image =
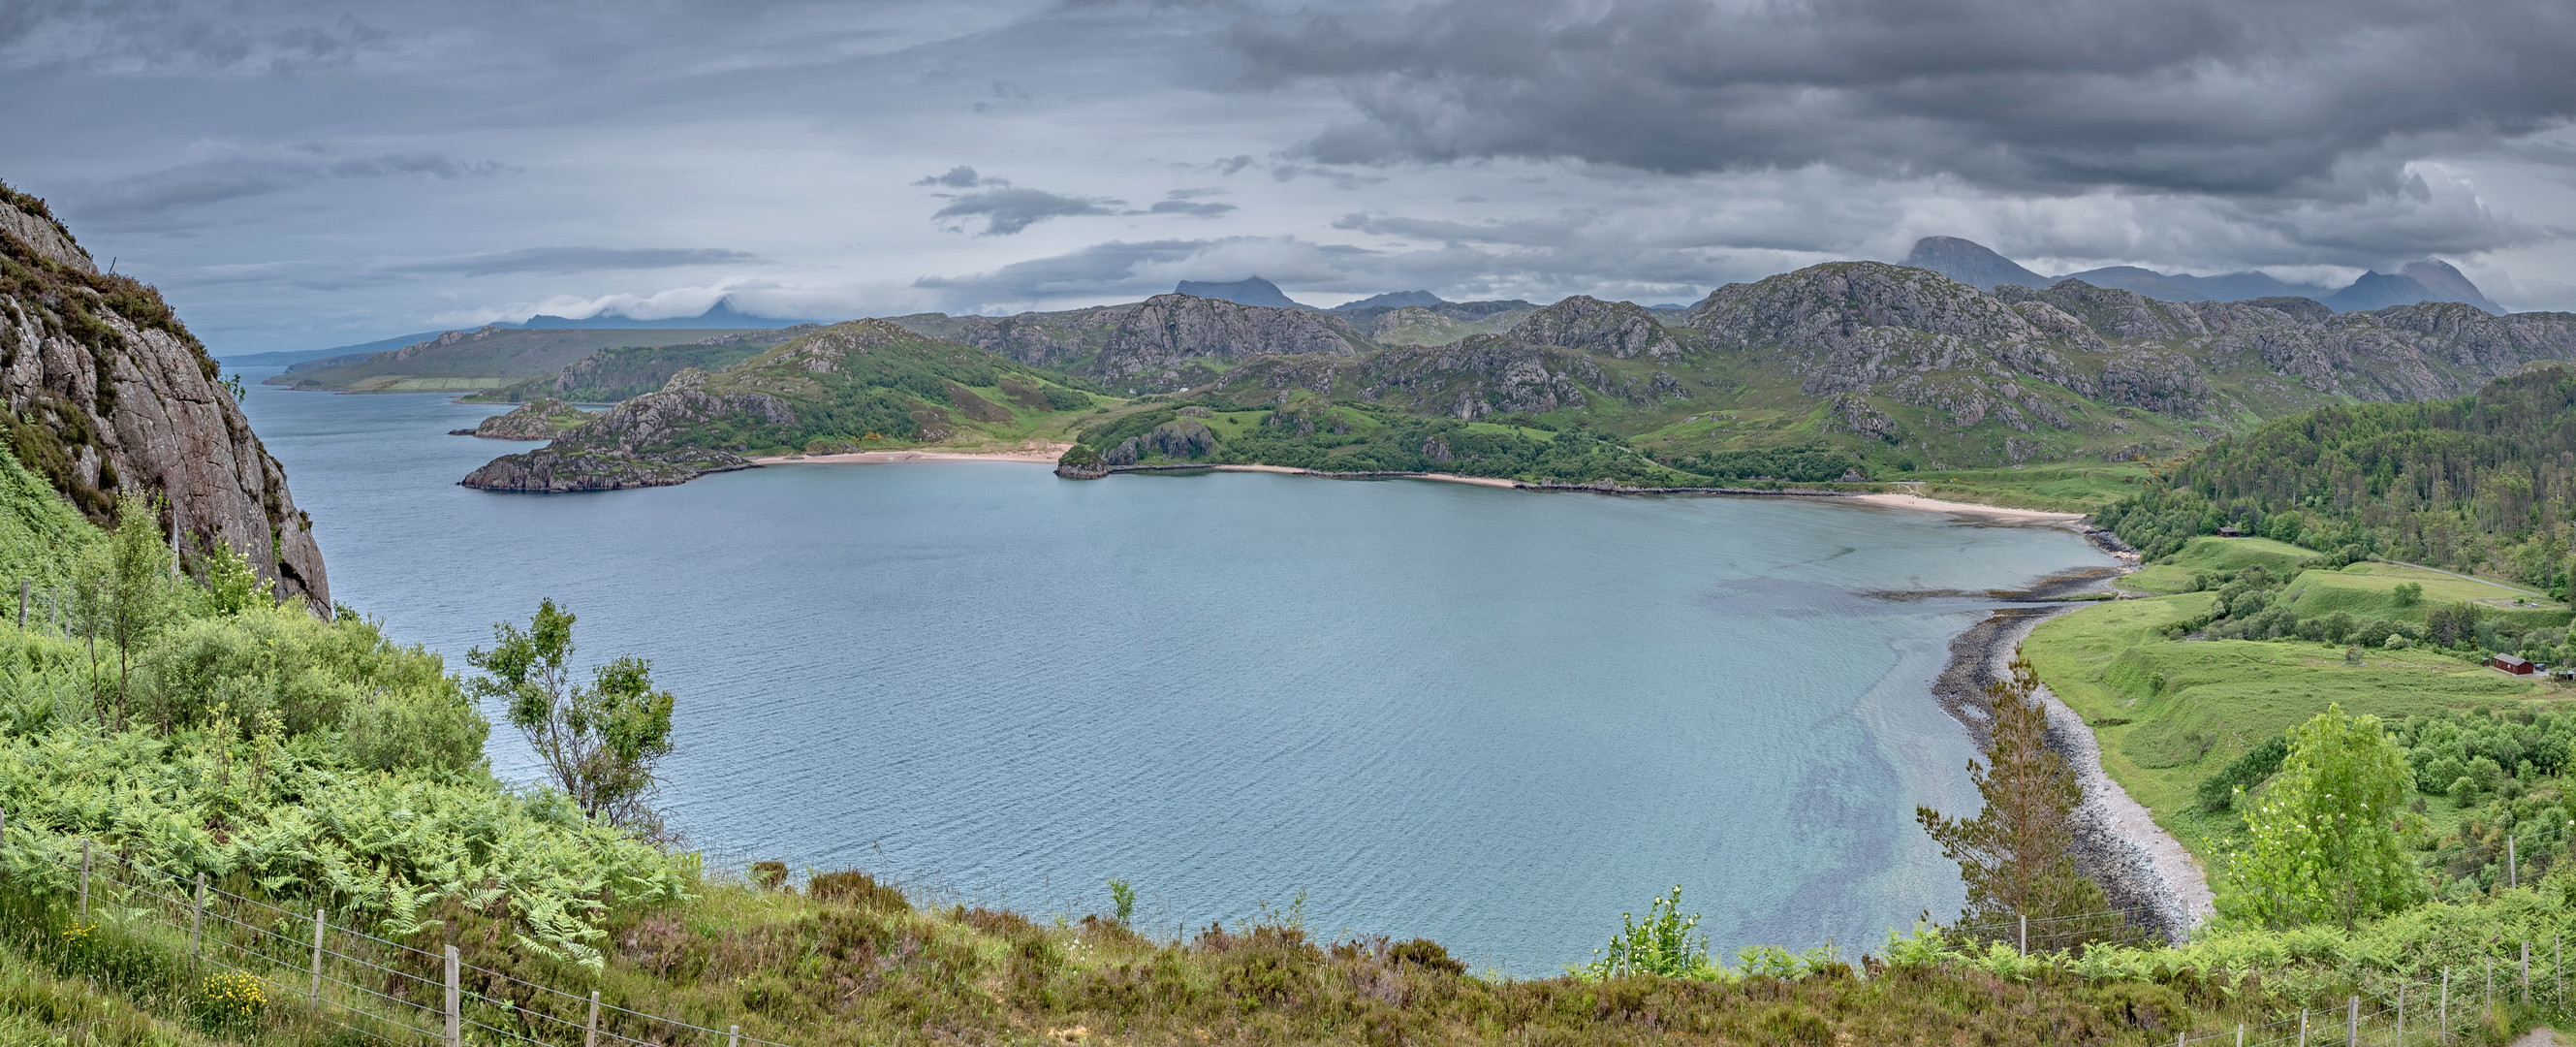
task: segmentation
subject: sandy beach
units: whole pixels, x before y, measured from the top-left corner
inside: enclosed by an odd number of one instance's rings
[[[2002,521],[2037,524],[2072,524],[2084,519],[2086,514],[2019,509],[1940,500],[1912,494],[1889,492],[1849,495],[1849,500],[1861,503],[1896,508],[1974,516]]]

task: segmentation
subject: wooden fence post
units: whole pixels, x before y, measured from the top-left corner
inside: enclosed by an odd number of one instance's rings
[[[26,629],[28,622],[28,616],[31,591],[31,584],[28,580],[22,579],[19,600],[18,624],[22,631]]]
[[[2521,943],[2519,967],[2519,975],[2521,1002],[2527,1006],[2530,1002],[2530,983],[2529,974],[2530,942],[2526,940]]]
[[[2507,860],[2508,888],[2518,887],[2518,861],[2516,857],[2516,846],[2517,836],[2508,836]]]
[[[597,1040],[600,998],[599,990],[595,989],[590,992],[588,1017],[585,1034],[584,1047],[597,1047]]]
[[[195,874],[195,891],[191,914],[191,943],[192,957],[202,956],[202,922],[205,900],[205,874],[200,871]]]
[[[310,998],[318,1004],[324,946],[325,922],[325,910],[317,905],[314,915],[314,925],[312,950]]]
[[[447,1047],[461,1047],[461,999],[458,949],[451,944],[444,949],[445,998],[445,1040]]]
[[[2442,975],[2441,998],[2439,1014],[2439,1036],[2446,1041],[2448,1036],[2448,1011],[2447,1007],[2448,993],[2451,977],[2450,967],[2444,966]]]
[[[2019,915],[2018,948],[2020,955],[2028,957],[2027,929],[2027,915]]]
[[[738,1024],[733,1024],[730,1029],[729,1040],[729,1047],[740,1047],[740,1028]]]
[[[2358,1047],[2359,1043],[2358,1032],[2358,995],[2348,996],[2347,1031],[2347,1040],[2346,1047]]]
[[[78,910],[80,917],[85,918],[89,910],[90,876],[92,857],[91,841],[85,836],[82,842],[82,858],[79,882],[79,906]]]

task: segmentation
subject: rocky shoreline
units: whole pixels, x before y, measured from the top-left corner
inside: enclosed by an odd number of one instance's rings
[[[2200,863],[2103,769],[2097,740],[2083,719],[2044,686],[2038,692],[2047,709],[2049,743],[2073,765],[2085,796],[2074,814],[2077,868],[2102,886],[2114,905],[2135,914],[2165,941],[2180,943],[2214,911],[2214,898]],[[1985,705],[1985,685],[2005,678],[2021,644],[2042,621],[2077,608],[2064,603],[2001,608],[1952,640],[1949,661],[1933,686],[1936,701],[1983,746],[1991,716]],[[2046,581],[2020,598],[2061,601],[2076,574]],[[2105,532],[2087,528],[2087,537],[2114,554],[2134,552]],[[2086,571],[2081,587],[2099,586],[2107,576]]]

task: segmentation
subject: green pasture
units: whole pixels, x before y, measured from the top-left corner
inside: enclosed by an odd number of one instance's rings
[[[2556,697],[2561,689],[2478,666],[2452,654],[2423,650],[2365,649],[2358,661],[2347,661],[2345,648],[2297,641],[2177,641],[2164,639],[2162,627],[2204,612],[2214,597],[2206,592],[2100,603],[2042,623],[2021,650],[2053,691],[2093,727],[2106,771],[2218,877],[2223,840],[2238,827],[2233,812],[2200,812],[2194,792],[2200,783],[2248,748],[2339,703],[2346,711],[2390,718],[2449,709],[2495,708]],[[2316,578],[2366,580],[2374,576],[2309,572],[2307,598],[2342,599]],[[2276,552],[2257,548],[2203,552],[2203,562],[2241,562]]]

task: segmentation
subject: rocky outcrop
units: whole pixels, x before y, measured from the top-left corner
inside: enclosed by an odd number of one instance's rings
[[[1135,304],[1052,312],[1031,312],[1008,317],[958,316],[930,313],[891,317],[887,321],[922,335],[976,346],[1022,363],[1084,370]]]
[[[1061,455],[1054,469],[1055,474],[1063,478],[1081,480],[1100,479],[1110,475],[1112,469],[1096,449],[1081,443],[1076,443]]]
[[[549,397],[532,401],[509,412],[485,419],[475,427],[450,431],[450,435],[472,436],[489,439],[549,441],[590,421],[591,416],[561,399]]]
[[[755,463],[729,452],[706,449],[682,448],[656,452],[629,452],[612,447],[579,446],[551,447],[498,458],[470,473],[460,485],[491,491],[530,493],[566,493],[677,485],[700,476],[755,467]]]
[[[700,475],[751,467],[753,462],[729,451],[689,446],[680,438],[700,423],[739,419],[756,424],[788,425],[795,415],[779,397],[762,393],[718,393],[708,390],[708,374],[692,369],[677,374],[662,391],[626,401],[559,436],[549,448],[494,459],[459,482],[466,486],[495,491],[538,492],[590,491],[677,484]],[[818,336],[791,350],[796,363],[807,371],[828,371],[849,351],[864,351],[865,332],[834,338]]]
[[[252,430],[213,361],[153,289],[129,278],[100,274],[68,232],[35,201],[0,187],[0,396],[6,399],[11,450],[94,520],[107,521],[121,492],[155,494],[166,500],[164,527],[176,526],[184,559],[203,556],[219,542],[242,554],[285,597],[301,597],[321,614],[331,606],[323,562],[305,514],[294,505],[283,471]]]
[[[1507,338],[1529,344],[1580,350],[1622,359],[1648,354],[1662,360],[1681,354],[1681,344],[1644,308],[1628,302],[1606,302],[1579,294],[1538,311],[1503,333]]]
[[[1590,396],[1607,395],[1643,402],[1649,398],[1647,391],[1606,371],[1594,358],[1581,352],[1524,343],[1499,335],[1479,335],[1446,345],[1395,347],[1354,359],[1313,356],[1277,358],[1246,363],[1225,374],[1212,388],[1235,400],[1284,404],[1293,390],[1309,390],[1329,396],[1347,395],[1420,413],[1473,420],[1499,413],[1536,413],[1584,405]],[[1661,395],[1685,394],[1677,380]]]
[[[1130,310],[1111,333],[1096,362],[1096,370],[1109,379],[1165,390],[1187,384],[1189,365],[1207,360],[1231,361],[1255,357],[1315,354],[1353,356],[1373,347],[1339,317],[1318,311],[1250,306],[1219,300],[1173,294],[1156,296]]]

